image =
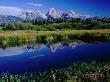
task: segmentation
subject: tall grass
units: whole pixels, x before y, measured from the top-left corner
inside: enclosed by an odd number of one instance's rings
[[[2,45],[6,46],[13,45],[21,45],[33,43],[39,42],[37,43],[44,43],[59,41],[64,41],[77,39],[85,41],[91,41],[91,42],[95,40],[102,41],[110,41],[110,34],[109,30],[68,30],[66,31],[12,31],[0,32],[0,43],[1,47]]]

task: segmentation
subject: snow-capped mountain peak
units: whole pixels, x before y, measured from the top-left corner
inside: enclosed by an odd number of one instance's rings
[[[40,11],[39,10],[34,12],[33,11],[35,18],[41,17],[42,18],[46,18],[45,14],[44,14]]]
[[[37,10],[39,11],[30,11],[32,12],[28,11],[25,11],[21,12],[21,16],[20,14],[21,18],[28,19],[32,19],[41,18],[45,19],[46,18],[45,13],[44,15],[41,11]]]
[[[55,9],[56,8],[51,8],[47,14],[47,17],[50,18],[50,17],[53,18],[60,18],[61,16],[60,17],[60,12]]]
[[[45,14],[38,10],[37,11],[35,10],[23,10],[18,13],[21,13],[17,16],[19,16],[19,20],[22,20],[20,21],[25,20],[29,20],[27,21],[33,20],[37,20],[35,19],[40,20],[48,20],[53,21],[55,19],[61,19],[66,20],[70,20],[74,18],[78,18],[85,19],[88,17],[86,16],[81,15],[77,14],[74,10],[72,10],[69,12],[65,12],[65,13],[61,11],[56,10],[58,9],[52,8],[47,12],[49,13]],[[9,17],[4,17],[7,18]]]
[[[51,8],[49,11],[49,15],[52,13],[57,13],[56,9],[55,8]]]
[[[74,18],[78,18],[80,16],[73,10],[72,10],[68,13],[68,17]]]
[[[77,13],[73,10],[72,10],[68,13],[74,15]]]

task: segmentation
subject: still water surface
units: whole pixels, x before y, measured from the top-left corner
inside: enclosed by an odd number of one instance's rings
[[[78,42],[75,41],[71,42],[67,42],[69,43],[63,42],[61,42],[53,44],[41,44],[27,45],[16,47],[10,47],[5,49],[1,48],[0,49],[0,72],[6,72],[17,73],[33,71],[41,71],[53,68],[59,68],[63,66],[67,66],[69,63],[81,61],[87,62],[91,61],[104,62],[109,62],[110,60],[110,44],[109,42],[105,43],[94,44],[90,44],[82,42]]]

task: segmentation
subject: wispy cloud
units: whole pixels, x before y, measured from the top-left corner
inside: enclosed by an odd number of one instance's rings
[[[29,2],[31,3],[26,3],[26,4],[38,7],[42,7],[44,5],[40,3],[35,3]]]
[[[19,13],[23,10],[17,7],[10,7],[4,6],[0,6],[0,15],[11,15],[15,16],[19,14]]]

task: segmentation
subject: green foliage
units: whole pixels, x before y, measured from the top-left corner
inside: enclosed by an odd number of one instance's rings
[[[57,19],[53,22],[47,21],[46,20],[42,21],[37,21],[34,23],[30,23],[26,22],[22,23],[16,23],[2,24],[0,25],[1,29],[6,31],[7,30],[13,30],[11,31],[18,30],[28,30],[43,31],[52,31],[66,29],[72,29],[73,30],[74,29],[79,30],[86,29],[84,30],[88,29],[86,30],[97,29],[110,29],[110,21],[99,21],[101,20],[96,21],[82,20],[84,21],[78,20],[65,21],[63,20]]]
[[[22,30],[29,30],[42,31],[55,31],[56,29],[52,24],[50,25],[33,25],[30,23],[8,23],[10,24],[6,24],[0,28],[2,29],[0,30],[6,30],[4,31],[11,30],[9,31]]]
[[[55,31],[57,29],[52,25],[43,25],[42,27],[46,29],[48,31]]]
[[[96,28],[103,29],[110,29],[110,23],[107,23],[97,22]]]

